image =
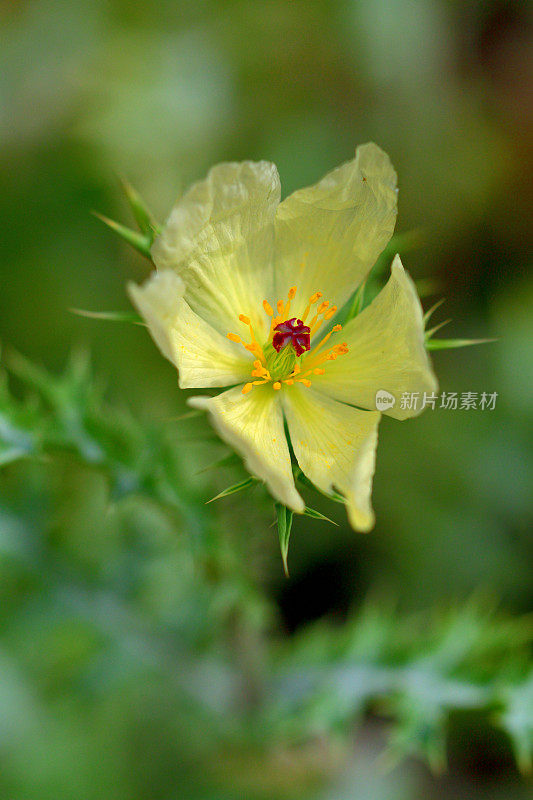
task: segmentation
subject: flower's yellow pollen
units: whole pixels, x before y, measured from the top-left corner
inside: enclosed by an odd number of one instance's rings
[[[239,313],[238,320],[249,327],[251,342],[246,342],[239,335],[232,333],[227,334],[228,339],[241,345],[254,356],[251,376],[257,379],[245,384],[242,389],[243,394],[250,392],[254,387],[271,383],[273,391],[279,391],[283,385],[292,386],[296,382],[306,387],[311,387],[310,375],[325,375],[325,370],[321,365],[333,360],[349,351],[346,343],[337,344],[326,350],[322,349],[332,335],[342,330],[342,325],[335,325],[312,350],[301,354],[289,373],[285,375],[270,374],[265,354],[270,352],[276,326],[289,319],[291,302],[295,297],[298,287],[292,286],[288,291],[286,303],[279,299],[276,304],[276,312],[266,299],[261,302],[266,316],[271,317],[269,334],[263,345],[259,344],[249,317]],[[308,304],[302,317],[302,323],[306,320],[313,305],[319,303],[312,319],[308,326],[313,337],[325,320],[329,320],[337,312],[337,307],[326,300],[319,302],[323,296],[321,292],[315,292],[309,299]],[[265,352],[264,347],[270,347]]]

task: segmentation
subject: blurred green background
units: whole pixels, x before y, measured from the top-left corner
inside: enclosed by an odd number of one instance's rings
[[[18,363],[9,389],[18,400],[28,395],[17,352],[59,375],[73,350],[79,405],[92,415],[91,378],[82,377],[85,348],[110,406],[99,412],[97,441],[119,441],[109,475],[85,441],[35,460],[19,459],[0,473],[0,797],[12,800],[306,798],[321,800],[414,800],[531,797],[531,783],[515,767],[510,741],[490,719],[461,714],[448,725],[449,772],[439,777],[411,757],[390,771],[380,764],[387,724],[378,708],[351,737],[333,720],[290,748],[263,744],[264,727],[246,716],[265,689],[278,652],[284,652],[317,619],[341,638],[368,601],[384,615],[368,629],[384,632],[390,620],[476,599],[483,613],[495,604],[517,619],[532,610],[531,401],[533,396],[532,299],[529,238],[533,214],[533,93],[531,7],[521,2],[421,0],[148,0],[11,0],[0,4],[0,167],[1,187],[0,337],[6,360]],[[173,370],[140,327],[82,319],[68,309],[128,310],[124,283],[145,278],[149,266],[90,214],[93,209],[130,224],[116,175],[126,175],[161,221],[187,185],[221,160],[268,159],[278,164],[284,194],[316,180],[369,139],[387,150],[400,175],[399,233],[421,229],[420,246],[403,254],[404,265],[427,289],[424,306],[447,297],[434,322],[453,317],[445,336],[497,338],[497,343],[433,355],[442,391],[498,392],[496,410],[434,410],[411,422],[382,421],[374,494],[377,528],[366,537],[347,529],[344,512],[319,499],[312,503],[339,523],[338,528],[306,518],[296,520],[291,539],[291,580],[283,578],[270,501],[260,488],[204,508],[203,501],[243,475],[238,469],[199,471],[228,451],[214,439],[205,419],[177,419],[187,409]],[[143,451],[143,482],[139,489],[123,464]],[[190,689],[214,712],[202,717],[182,683]],[[434,633],[431,625],[417,634],[421,654]],[[153,478],[164,460],[169,486]],[[533,719],[520,722],[533,741]],[[515,622],[518,639],[527,622]]]

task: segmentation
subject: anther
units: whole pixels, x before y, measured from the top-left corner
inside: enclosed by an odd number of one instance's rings
[[[248,325],[250,325],[250,318],[243,314],[240,314],[239,316],[239,320],[245,324]]]
[[[337,307],[336,306],[332,306],[326,313],[324,316],[325,320],[329,320],[330,319],[334,316],[337,311]]]
[[[297,289],[297,287],[295,286],[289,289],[288,295],[288,299],[290,300],[294,299]]]
[[[242,389],[242,394],[246,394],[252,390],[253,388],[253,384],[251,383],[247,383]]]
[[[273,384],[273,389],[276,390],[280,390],[281,388],[281,383],[278,381]]]
[[[263,307],[268,316],[273,316],[273,310],[271,306],[266,299],[263,302]]]
[[[308,387],[312,386],[311,385],[311,381],[305,378],[302,378],[297,381],[301,383],[305,386]]]
[[[237,335],[232,333],[228,333],[227,336],[228,339],[236,343],[241,343],[241,339],[240,336]]]
[[[312,372],[316,375],[323,375],[325,372],[326,371],[322,368],[315,368]]]

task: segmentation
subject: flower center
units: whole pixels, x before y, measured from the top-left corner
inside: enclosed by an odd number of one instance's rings
[[[243,314],[239,314],[239,321],[249,328],[251,339],[249,343],[243,340],[239,335],[232,333],[226,334],[230,340],[241,344],[256,357],[251,375],[260,379],[247,383],[241,391],[245,394],[252,390],[253,386],[272,382],[273,390],[279,390],[283,384],[289,386],[297,382],[311,387],[310,375],[322,375],[326,371],[320,365],[349,351],[345,342],[324,350],[324,346],[331,336],[342,329],[342,325],[335,325],[321,341],[311,349],[311,338],[325,321],[331,320],[337,310],[337,306],[330,306],[329,301],[323,301],[318,305],[310,322],[305,323],[313,307],[318,303],[322,296],[321,292],[315,292],[310,298],[301,320],[295,317],[288,318],[291,303],[296,293],[296,287],[292,287],[289,291],[286,304],[280,300],[276,304],[277,316],[267,300],[263,300],[263,308],[267,316],[271,317],[270,331],[266,342],[262,347],[258,342],[249,318]]]
[[[275,326],[273,334],[272,344],[277,353],[288,346],[292,345],[297,357],[301,356],[304,351],[310,350],[310,328],[303,323],[300,319],[293,318],[282,322]]]

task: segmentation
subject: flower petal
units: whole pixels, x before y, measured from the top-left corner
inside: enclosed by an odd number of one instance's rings
[[[145,320],[152,336],[161,351],[179,370],[179,384],[181,388],[227,386],[247,380],[252,370],[253,357],[247,355],[243,348],[230,341],[193,312],[183,297],[184,287],[183,281],[171,270],[156,272],[141,286],[130,283],[128,288],[132,301]]]
[[[227,442],[243,457],[245,465],[248,470],[266,483],[271,494],[284,505],[299,513],[303,512],[304,504],[294,485],[289,451],[285,433],[281,405],[271,386],[258,386],[244,396],[239,386],[214,397],[193,397],[188,400],[189,405],[210,412],[213,424],[222,438]]]
[[[376,393],[380,390],[390,393],[395,401],[393,407],[383,411],[393,417],[404,420],[421,412],[421,402],[417,403],[418,409],[401,408],[402,393],[420,393],[420,402],[425,392],[429,394],[436,391],[438,386],[424,343],[424,330],[423,313],[415,286],[401,264],[400,257],[396,256],[392,264],[391,275],[386,285],[373,302],[345,326],[341,338],[348,343],[349,352],[326,364],[324,375],[313,378],[314,386],[334,398],[368,409],[376,409]]]
[[[272,295],[273,277],[274,217],[280,196],[279,176],[273,163],[262,162],[223,163],[211,169],[206,179],[193,185],[173,209],[162,233],[156,240],[152,249],[153,259],[159,269],[173,269],[185,282],[185,298],[193,310],[224,334],[235,329],[240,312],[250,317],[260,333],[265,331],[266,321],[261,302]]]
[[[301,316],[310,296],[318,290],[339,309],[365,277],[388,242],[394,229],[397,211],[396,174],[387,155],[372,142],[358,147],[355,158],[330,172],[316,185],[296,191],[280,204],[276,217],[276,286],[278,296],[284,297],[291,286],[297,285],[297,294],[292,306],[292,315]]]
[[[327,493],[336,488],[345,496],[349,521],[355,530],[368,531],[374,526],[374,516],[371,505],[371,492],[375,463],[375,453],[377,442],[377,429],[380,418],[379,412],[362,411],[329,398],[310,388],[302,388],[296,384],[283,392],[283,404],[288,423],[292,446],[301,469],[316,486]]]

